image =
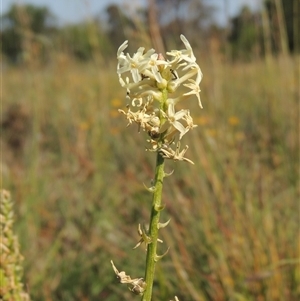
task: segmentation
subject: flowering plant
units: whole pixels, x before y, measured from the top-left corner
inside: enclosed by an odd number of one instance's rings
[[[134,249],[145,243],[147,251],[145,277],[133,279],[123,271],[119,272],[112,260],[111,263],[114,271],[121,283],[126,283],[131,292],[142,295],[142,301],[150,301],[152,296],[152,289],[156,262],[166,254],[168,250],[162,255],[157,255],[157,242],[162,242],[158,237],[158,230],[168,225],[169,221],[160,224],[160,214],[164,207],[161,202],[163,179],[169,175],[164,172],[164,159],[171,159],[177,161],[184,161],[194,164],[191,160],[185,157],[188,146],[180,150],[180,143],[183,136],[196,127],[188,109],[176,110],[176,104],[194,95],[198,100],[198,104],[202,108],[199,85],[202,79],[202,73],[194,55],[192,48],[185,36],[180,37],[186,48],[182,50],[173,50],[166,53],[171,59],[165,59],[163,55],[157,53],[152,49],[145,52],[145,48],[141,47],[131,56],[123,51],[128,47],[128,41],[124,42],[119,48],[117,52],[118,65],[117,72],[121,86],[126,89],[128,102],[127,110],[118,110],[128,119],[128,125],[136,123],[140,129],[148,133],[149,150],[157,153],[157,159],[155,173],[154,186],[147,189],[153,194],[150,221],[148,230],[145,226],[138,225],[138,232],[140,239]]]

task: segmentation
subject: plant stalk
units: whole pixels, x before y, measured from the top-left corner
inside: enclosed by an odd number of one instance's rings
[[[158,230],[158,226],[160,214],[162,207],[162,193],[164,173],[164,159],[158,151],[155,173],[155,190],[153,195],[150,222],[149,231],[149,235],[151,239],[151,243],[147,247],[146,268],[145,275],[146,289],[144,295],[143,293],[142,301],[151,301],[153,284],[155,271],[156,260],[157,250]]]

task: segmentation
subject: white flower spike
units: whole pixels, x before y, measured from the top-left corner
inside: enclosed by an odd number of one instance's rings
[[[153,151],[160,151],[165,158],[193,163],[184,157],[187,148],[180,152],[178,148],[178,143],[188,131],[197,126],[193,124],[193,121],[188,109],[176,110],[176,104],[194,95],[197,98],[200,108],[202,108],[200,97],[200,84],[203,75],[199,66],[196,62],[196,58],[190,44],[184,35],[179,36],[186,49],[178,50],[172,50],[166,54],[172,59],[165,59],[163,55],[150,48],[146,53],[144,48],[141,46],[133,56],[123,51],[128,47],[128,41],[125,41],[119,48],[117,52],[118,65],[117,66],[117,72],[121,86],[127,90],[127,97],[131,102],[127,107],[127,112],[118,110],[125,115],[128,120],[128,125],[136,123],[138,127],[149,134],[150,138],[150,142]],[[172,149],[172,143],[177,139],[177,148]],[[181,92],[178,91],[179,86],[183,88]]]

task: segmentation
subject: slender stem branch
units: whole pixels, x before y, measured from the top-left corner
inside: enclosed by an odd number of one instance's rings
[[[142,298],[142,301],[151,301],[153,284],[155,271],[156,259],[156,255],[158,235],[158,227],[160,212],[162,208],[161,206],[163,182],[164,174],[164,159],[158,151],[157,155],[157,159],[155,173],[155,190],[153,195],[152,204],[150,223],[149,230],[149,235],[151,239],[151,243],[147,246],[146,269],[145,274],[146,290]]]

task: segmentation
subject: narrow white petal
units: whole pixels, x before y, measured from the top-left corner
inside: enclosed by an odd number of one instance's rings
[[[119,57],[123,51],[124,50],[128,47],[128,40],[126,40],[118,49],[117,53],[117,57]]]

